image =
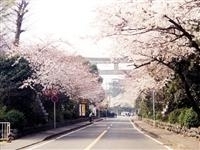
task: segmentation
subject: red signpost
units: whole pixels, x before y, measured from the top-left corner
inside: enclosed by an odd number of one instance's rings
[[[50,98],[51,102],[52,101],[54,105],[54,128],[56,128],[56,102],[58,102],[58,90],[54,89],[52,88],[54,87],[47,89],[45,89],[44,94],[45,95]]]

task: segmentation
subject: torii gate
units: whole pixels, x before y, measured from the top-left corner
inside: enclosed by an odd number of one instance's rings
[[[117,59],[111,60],[111,58],[100,58],[90,57],[85,58],[88,60],[93,64],[97,65],[97,68],[99,63],[100,64],[104,64],[105,66],[110,64],[114,64],[113,69],[107,70],[105,70],[98,68],[99,69],[99,74],[102,75],[123,75],[125,71],[126,72],[128,72],[134,67],[129,67],[129,69],[127,69],[128,67],[126,69],[122,68],[124,69],[120,69],[119,65],[122,64],[126,64],[127,66],[132,64],[131,62],[125,59]]]

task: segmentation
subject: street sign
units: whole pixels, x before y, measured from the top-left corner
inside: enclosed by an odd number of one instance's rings
[[[54,102],[58,102],[58,96],[57,95],[53,95],[52,97],[51,95],[51,101]]]
[[[45,95],[48,97],[49,97],[49,99],[53,102],[58,102],[58,91],[56,89],[50,88],[52,89],[45,89],[44,94]]]

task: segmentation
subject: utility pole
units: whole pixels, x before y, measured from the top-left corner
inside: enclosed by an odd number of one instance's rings
[[[110,101],[110,88],[109,83],[106,83],[106,88],[107,92],[106,95],[107,93],[106,106],[106,119],[108,116],[108,109]]]
[[[155,91],[154,88],[152,93],[153,101],[153,114],[154,126],[155,126],[156,117],[155,116]]]

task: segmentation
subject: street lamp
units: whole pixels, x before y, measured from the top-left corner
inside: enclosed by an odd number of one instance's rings
[[[152,97],[153,101],[153,115],[154,125],[155,127],[155,122],[156,118],[155,113],[155,90],[153,88],[152,95],[153,99]]]

